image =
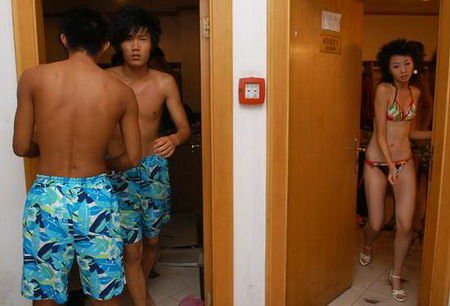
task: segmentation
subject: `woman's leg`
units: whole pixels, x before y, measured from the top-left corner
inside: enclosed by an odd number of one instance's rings
[[[369,220],[365,227],[364,246],[363,253],[367,255],[371,255],[371,250],[370,248],[377,237],[384,223],[384,208],[387,179],[385,175],[377,168],[373,168],[365,163],[364,168],[364,180],[366,196],[368,207]]]
[[[415,206],[416,192],[416,175],[413,160],[410,160],[403,168],[398,177],[399,179],[399,183],[393,186],[394,195],[396,203],[396,233],[394,247],[394,266],[391,274],[400,276],[402,273],[402,269],[410,248],[412,236],[412,229]],[[393,279],[393,289],[401,289],[401,279]]]

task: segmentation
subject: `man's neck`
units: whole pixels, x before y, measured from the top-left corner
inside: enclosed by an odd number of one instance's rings
[[[89,55],[86,51],[70,51],[69,54],[69,60],[73,60],[89,62],[95,63],[96,61],[96,57],[94,56]]]
[[[148,76],[149,70],[150,70],[146,65],[137,67],[130,66],[125,63],[123,66],[123,72],[126,77],[127,78],[134,81],[135,80],[141,80]]]

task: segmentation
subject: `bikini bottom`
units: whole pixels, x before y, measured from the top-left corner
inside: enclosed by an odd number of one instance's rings
[[[365,160],[366,164],[367,164],[372,168],[377,168],[387,177],[389,173],[389,168],[388,163],[369,160]],[[394,164],[397,170],[397,174],[399,174],[403,168],[408,162],[410,160],[414,157],[412,156],[407,159],[394,161]]]

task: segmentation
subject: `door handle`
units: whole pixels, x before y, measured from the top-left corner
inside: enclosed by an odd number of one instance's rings
[[[203,146],[200,144],[191,144],[191,153],[195,153],[196,149],[199,149]]]
[[[345,147],[346,150],[355,150],[357,152],[365,152],[366,150],[366,148],[365,147],[361,147],[357,146],[358,147]]]
[[[357,135],[354,139],[354,141],[355,145],[351,147],[345,147],[345,150],[351,150],[355,152],[355,174],[357,174],[358,173],[359,157],[360,154],[358,153],[362,153],[366,152],[366,147],[362,146],[360,146],[359,138]]]
[[[364,147],[360,146],[359,141],[359,137],[356,136],[354,139],[355,146],[349,147],[345,147],[346,150],[355,150],[357,154],[359,152],[364,152],[366,151],[366,147]]]

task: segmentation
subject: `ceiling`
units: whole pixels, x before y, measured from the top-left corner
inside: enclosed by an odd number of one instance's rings
[[[406,15],[411,14],[418,14],[431,15],[438,14],[439,10],[439,0],[421,1],[423,0],[363,0],[364,6],[364,10],[366,14],[402,14]]]
[[[156,12],[175,12],[181,9],[186,8],[198,7],[199,3],[199,0],[94,0],[96,1],[88,0],[43,0],[43,4],[44,14],[48,15],[51,14],[61,14],[69,8],[79,6],[84,6],[103,13],[113,13],[122,8],[129,5],[137,5]]]

